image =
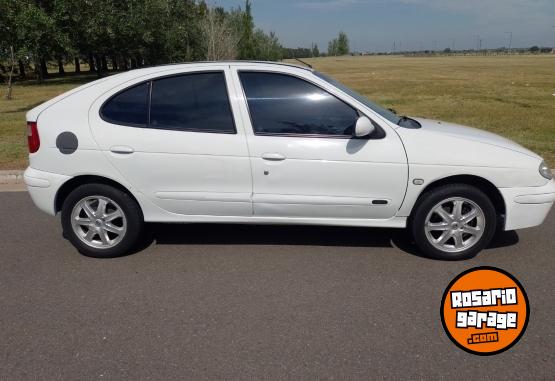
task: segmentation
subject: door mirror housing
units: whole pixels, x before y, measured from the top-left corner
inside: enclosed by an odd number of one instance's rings
[[[365,116],[361,116],[357,119],[353,136],[356,137],[364,137],[372,134],[375,130],[375,128],[373,124],[370,119]]]

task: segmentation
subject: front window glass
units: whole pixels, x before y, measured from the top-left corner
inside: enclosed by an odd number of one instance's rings
[[[306,81],[296,77],[284,74],[263,72],[240,72],[240,77],[247,99],[254,130],[256,134],[275,134],[288,135],[292,134],[338,136],[351,136],[358,117],[357,111],[339,99],[320,88]]]
[[[324,74],[318,72],[314,72],[315,75],[329,83],[344,92],[348,95],[360,102],[394,124],[398,124],[401,118],[393,112],[378,105],[362,95],[338,81]]]

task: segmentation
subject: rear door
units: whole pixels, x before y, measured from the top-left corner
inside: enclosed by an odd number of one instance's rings
[[[255,216],[349,219],[355,218],[374,219],[388,219],[395,215],[401,204],[406,191],[408,171],[406,156],[398,135],[386,123],[378,124],[376,115],[367,114],[374,122],[376,133],[365,139],[352,138],[352,133],[357,119],[362,112],[338,92],[324,88],[310,72],[300,69],[277,71],[261,71],[259,67],[238,64],[233,72],[236,85],[242,87],[245,99],[242,104],[253,171],[253,207]]]
[[[124,178],[157,205],[169,212],[188,215],[246,216],[252,215],[251,195],[252,191],[251,169],[245,136],[241,124],[236,122],[237,105],[228,87],[229,66],[211,66],[165,73],[163,77],[154,75],[122,84],[96,101],[90,112],[91,129],[98,144]]]

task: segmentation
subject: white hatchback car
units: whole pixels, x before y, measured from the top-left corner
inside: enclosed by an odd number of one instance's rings
[[[541,225],[555,200],[555,184],[549,169],[539,156],[511,141],[487,132],[438,121],[397,116],[334,80],[309,68],[275,63],[245,62],[219,62],[171,65],[134,70],[94,81],[61,95],[27,112],[30,167],[25,171],[25,181],[35,205],[52,216],[60,212],[65,235],[82,254],[97,257],[111,257],[127,253],[139,239],[144,222],[173,222],[303,224],[409,228],[418,247],[430,256],[445,259],[470,258],[487,245],[498,228],[511,230]]]

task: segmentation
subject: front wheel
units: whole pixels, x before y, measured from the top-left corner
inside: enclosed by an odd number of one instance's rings
[[[128,253],[138,240],[144,223],[142,213],[138,204],[126,193],[116,188],[103,184],[87,184],[78,187],[68,195],[63,204],[61,218],[64,234],[81,253],[87,256],[99,258],[109,258],[123,255]]]
[[[464,184],[454,184],[440,187],[427,192],[421,197],[411,217],[410,228],[414,239],[418,247],[426,254],[437,259],[452,260],[468,259],[474,256],[489,244],[495,232],[497,219],[495,209],[490,199],[478,188]]]

